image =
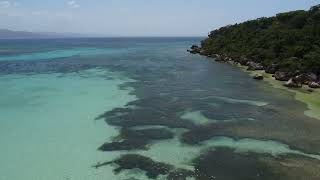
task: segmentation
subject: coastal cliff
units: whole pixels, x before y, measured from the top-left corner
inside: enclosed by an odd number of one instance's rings
[[[272,74],[275,79],[281,81],[286,81],[283,85],[293,88],[299,88],[306,84],[311,88],[320,88],[320,5],[311,7],[309,11],[300,10],[277,14],[276,16],[267,18],[263,17],[255,20],[248,21],[238,24],[226,26],[211,32],[206,39],[201,42],[201,46],[193,45],[189,51],[190,53],[203,55],[221,62],[225,62],[247,66],[247,70],[253,71],[258,70],[263,70],[267,73]],[[254,78],[259,80],[263,79],[262,75],[257,74]]]

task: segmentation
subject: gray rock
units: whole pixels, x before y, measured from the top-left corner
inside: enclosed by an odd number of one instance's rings
[[[271,74],[272,74],[276,73],[277,69],[277,65],[273,64],[270,64],[272,65],[267,65],[269,66],[265,67],[265,72]]]
[[[302,86],[303,85],[299,82],[292,80],[294,79],[290,79],[283,85],[290,88],[301,88]]]
[[[318,79],[317,75],[313,73],[310,73],[306,75],[306,77],[307,81],[312,82],[316,82]]]
[[[311,82],[307,85],[311,88],[320,88],[320,84],[316,82]]]
[[[290,77],[287,73],[278,71],[274,74],[275,79],[281,81],[289,81],[290,79]]]
[[[214,60],[219,62],[224,61],[224,59],[221,55],[217,54],[215,54],[212,56],[216,59]]]
[[[193,54],[197,54],[201,52],[201,48],[200,47],[196,45],[192,45],[190,49],[190,50],[187,51]]]
[[[246,69],[250,71],[259,70],[263,70],[263,66],[259,63],[256,63],[251,61],[247,63],[248,68]]]
[[[293,78],[297,81],[301,81],[300,82],[307,85],[311,82],[317,82],[317,76],[315,74],[311,73],[307,74],[301,74],[294,77],[296,78]]]
[[[264,79],[263,75],[259,74],[255,74],[257,75],[254,75],[253,79],[258,80],[263,80]]]

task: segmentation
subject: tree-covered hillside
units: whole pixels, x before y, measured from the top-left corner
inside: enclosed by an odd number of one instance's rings
[[[264,69],[272,68],[277,71],[294,74],[300,73],[313,73],[319,77],[320,73],[320,4],[307,11],[301,10],[277,14],[276,16],[267,18],[260,18],[255,20],[251,20],[243,23],[227,26],[213,31],[209,34],[208,38],[202,41],[201,46],[198,50],[201,54],[209,56],[214,56],[215,53],[232,60],[244,64],[250,61],[258,63],[264,67]]]

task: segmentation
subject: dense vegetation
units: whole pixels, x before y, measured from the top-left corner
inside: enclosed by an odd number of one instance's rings
[[[208,56],[215,54],[223,55],[240,62],[249,59],[254,62],[259,63],[264,67],[273,66],[279,71],[286,72],[313,73],[319,77],[320,73],[320,4],[307,11],[301,10],[277,14],[276,16],[267,18],[261,18],[234,25],[230,25],[211,32],[207,38],[201,44],[201,53]]]

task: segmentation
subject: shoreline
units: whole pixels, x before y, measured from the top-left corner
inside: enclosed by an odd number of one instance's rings
[[[308,116],[308,117],[320,120],[320,90],[318,89],[308,87],[308,85],[304,85],[303,84],[301,88],[291,88],[284,86],[284,85],[286,81],[282,81],[276,80],[273,76],[273,74],[267,73],[263,70],[248,70],[246,69],[250,66],[242,65],[240,63],[236,63],[233,61],[216,61],[214,57],[209,57],[204,55],[198,54],[211,60],[215,60],[215,62],[229,64],[237,67],[241,70],[249,74],[252,78],[252,81],[255,75],[262,75],[263,77],[262,81],[269,83],[273,88],[281,89],[295,94],[293,95],[294,99],[305,104],[306,104],[307,110],[304,111],[304,115]],[[312,92],[309,91],[311,88]],[[260,80],[256,80],[254,81],[258,81]]]
[[[308,109],[303,112],[306,116],[320,120],[320,93],[319,89],[311,89],[314,91],[312,92],[307,91],[310,89],[307,85],[304,85],[300,88],[289,88],[284,86],[282,82],[277,80],[272,77],[272,74],[269,74],[263,71],[257,73],[260,73],[263,75],[264,79],[263,81],[268,82],[271,86],[275,88],[280,89],[294,93],[294,99],[303,103],[306,104],[306,105]],[[253,70],[252,74],[255,75],[255,73]]]

